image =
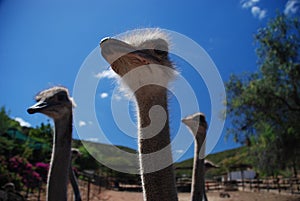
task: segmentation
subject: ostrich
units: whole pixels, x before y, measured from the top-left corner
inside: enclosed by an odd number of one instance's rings
[[[204,164],[205,166],[205,172],[211,169],[215,168],[219,168],[219,166],[208,160],[205,160]]]
[[[205,146],[205,142],[207,126],[207,123],[205,119],[205,115],[202,113],[196,113],[194,114],[189,116],[181,120],[189,128],[195,139],[194,158],[193,170],[192,179],[191,200],[194,201],[198,201],[203,200],[207,201],[207,199],[205,191],[205,162],[204,158]],[[207,167],[211,166],[215,166],[207,162]]]
[[[71,98],[67,89],[63,87],[54,87],[43,91],[38,94],[35,99],[36,99],[37,103],[26,110],[29,114],[40,113],[44,114],[48,116],[54,120],[55,126],[55,132],[53,141],[53,145],[50,169],[48,176],[47,189],[47,201],[54,201],[58,200],[63,201],[67,201],[67,187],[69,175],[71,158],[72,125],[72,108],[74,104]]]
[[[69,169],[69,177],[74,193],[75,197],[75,201],[82,201],[81,196],[79,188],[77,179],[74,170],[73,172],[72,164],[71,162]],[[72,155],[72,159],[71,161],[76,159],[79,155],[80,157],[80,151],[78,149],[74,148],[72,148],[71,151]]]
[[[103,39],[100,44],[101,48],[101,54],[111,66],[111,68],[123,79],[121,79],[134,95],[136,100],[138,124],[138,140],[140,169],[143,191],[144,200],[159,201],[178,201],[177,194],[170,143],[169,120],[167,98],[167,86],[169,81],[171,81],[175,73],[174,67],[168,56],[168,40],[166,35],[158,29],[154,30],[147,30],[141,31],[137,31],[130,35],[125,36],[123,39],[107,38]],[[160,168],[161,163],[165,164],[165,168]]]
[[[9,182],[8,184],[7,182],[4,186],[3,185],[1,189],[0,187],[0,199],[1,201],[4,200],[22,201],[25,201],[24,197],[19,193],[17,191],[16,193],[15,186],[13,183]]]

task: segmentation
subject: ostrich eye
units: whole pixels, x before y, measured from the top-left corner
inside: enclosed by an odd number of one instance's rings
[[[154,53],[160,56],[165,57],[168,55],[168,52],[162,50],[156,49],[152,50],[154,51]]]
[[[66,101],[67,99],[66,95],[64,94],[58,94],[57,98],[59,102],[60,101]]]
[[[200,116],[200,122],[205,122],[205,117],[204,116]]]

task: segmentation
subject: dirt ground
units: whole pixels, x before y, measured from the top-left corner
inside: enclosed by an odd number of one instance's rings
[[[300,201],[300,195],[282,195],[273,193],[263,192],[245,192],[237,191],[235,192],[228,192],[230,196],[230,198],[222,198],[219,196],[221,192],[209,192],[207,193],[208,199],[210,201]],[[100,200],[105,201],[142,201],[142,193],[132,192],[123,192],[108,190],[106,190],[102,192],[102,196],[100,196]],[[179,193],[179,201],[189,201],[190,199],[190,194],[188,193]]]
[[[282,194],[267,192],[256,192],[236,191],[231,192],[227,192],[230,196],[230,198],[221,198],[220,195],[221,192],[208,192],[207,195],[209,201],[300,201],[300,195]],[[107,190],[103,188],[99,189],[97,186],[91,185],[89,201],[143,201],[143,196],[141,192],[131,192],[112,190]],[[87,196],[88,192],[86,190],[86,186],[80,186],[81,195],[83,201],[88,201]],[[190,201],[190,193],[179,193],[179,201]],[[69,186],[68,191],[68,201],[74,201],[74,195],[71,186]],[[26,201],[37,201],[37,193],[33,194]],[[41,195],[41,201],[45,201],[45,191],[43,191]]]

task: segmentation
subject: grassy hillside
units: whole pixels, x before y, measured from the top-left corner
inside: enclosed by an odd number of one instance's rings
[[[222,152],[211,154],[206,157],[206,161],[207,159],[220,167],[217,169],[213,169],[207,172],[207,177],[210,178],[214,177],[219,175],[226,174],[229,168],[230,167],[238,165],[243,164],[251,165],[251,162],[249,160],[247,147],[242,147],[234,149],[228,150]],[[180,169],[176,171],[176,175],[183,174],[184,174],[188,176],[191,176],[193,163],[193,158],[186,160],[179,163],[176,163],[175,166],[177,168],[189,167],[191,169],[183,169],[185,170]]]
[[[113,169],[126,169],[127,172],[134,173],[138,173],[138,163],[137,156],[133,154],[136,153],[136,150],[127,147],[121,146],[115,146],[111,145],[87,141],[73,140],[73,147],[79,148],[80,151],[84,153],[87,157],[86,156],[86,161],[80,161],[80,158],[77,162],[81,165],[89,163],[89,160],[97,161],[99,167],[107,166]],[[92,165],[89,169],[94,169],[96,165]],[[88,169],[88,167],[84,167],[83,169]]]
[[[110,145],[92,142],[84,142],[84,145],[89,147],[89,152],[92,152],[92,155],[103,160],[108,163],[110,167],[114,167],[118,169],[118,167],[126,168],[130,172],[136,172],[135,167],[138,167],[138,162],[137,157],[124,157],[123,151],[130,153],[136,153],[136,150],[121,146],[116,146],[120,149],[115,150],[114,146]],[[211,154],[206,157],[206,160],[208,160],[219,166],[219,168],[208,171],[206,175],[209,178],[227,173],[230,167],[242,164],[251,165],[248,154],[248,147],[241,147],[235,149],[227,150],[222,152]],[[179,178],[183,175],[190,177],[192,173],[193,162],[193,158],[186,160],[175,164],[176,170],[176,174]],[[82,146],[81,142],[77,141],[76,143],[78,147]]]

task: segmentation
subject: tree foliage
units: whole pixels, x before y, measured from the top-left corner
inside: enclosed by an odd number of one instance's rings
[[[3,105],[0,109],[0,135],[5,133],[9,128],[14,128],[18,130],[21,130],[21,126],[20,126],[19,122],[18,122],[14,120],[9,117],[9,111],[6,111],[5,107]]]
[[[265,174],[277,174],[278,171],[283,169],[293,167],[294,171],[299,167],[299,160],[300,148],[297,143],[300,141],[300,39],[300,22],[298,17],[294,19],[278,13],[276,17],[269,22],[266,27],[259,29],[255,37],[257,44],[257,51],[259,70],[258,72],[239,75],[232,75],[226,84],[228,99],[227,98],[228,113],[233,125],[228,131],[233,135],[237,141],[253,145],[252,148],[253,152],[257,158],[257,165]]]

